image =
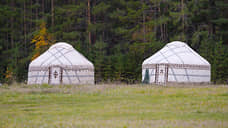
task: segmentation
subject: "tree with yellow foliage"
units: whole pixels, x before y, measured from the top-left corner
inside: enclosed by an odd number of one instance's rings
[[[8,67],[7,68],[5,75],[5,79],[7,83],[11,83],[14,79],[12,69]]]
[[[55,42],[52,35],[51,34],[47,32],[47,30],[45,22],[42,22],[40,26],[40,28],[39,32],[35,35],[34,36],[34,37],[31,42],[33,44],[35,44],[35,49],[34,54],[31,59],[32,60],[34,60],[36,58],[43,52],[52,44]]]

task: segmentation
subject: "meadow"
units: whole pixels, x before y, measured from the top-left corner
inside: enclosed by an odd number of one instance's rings
[[[107,85],[88,85],[72,86],[68,85],[62,86],[38,85],[29,86],[21,84],[23,85],[4,85],[0,87],[0,127],[4,128],[19,127],[37,127],[48,128],[53,127],[60,128],[64,127],[68,128],[75,127],[80,127],[84,128],[91,127],[100,128],[104,127],[125,128],[151,127],[166,128],[190,128],[201,127],[203,128],[228,127],[228,85],[193,85],[177,86],[133,85],[119,85],[115,84]]]

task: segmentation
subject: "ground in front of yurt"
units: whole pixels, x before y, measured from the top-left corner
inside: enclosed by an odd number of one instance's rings
[[[182,127],[187,128],[202,127],[207,128],[224,127],[228,127],[228,86],[221,85],[219,86],[198,86],[168,87],[141,85],[119,85],[67,86],[58,86],[42,85],[43,86],[14,85],[10,86],[4,85],[0,87],[0,127],[53,127],[61,128],[64,127],[98,127],[96,128],[105,127],[125,128],[129,127],[133,128],[144,127]]]

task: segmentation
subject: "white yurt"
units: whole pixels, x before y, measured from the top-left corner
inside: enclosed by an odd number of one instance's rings
[[[166,44],[163,48],[153,55],[145,60],[142,65],[142,81],[145,83],[166,84],[167,83],[209,83],[211,74],[210,68],[210,64],[207,60],[202,57],[187,45],[186,43],[178,41],[173,41],[173,42]]]
[[[94,67],[92,63],[76,50],[69,44],[63,42],[59,42],[51,46],[48,50],[31,62],[29,66],[28,77],[28,84],[41,84],[45,83],[54,85],[65,84],[94,84]]]

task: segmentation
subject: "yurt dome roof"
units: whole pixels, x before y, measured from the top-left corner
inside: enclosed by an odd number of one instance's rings
[[[54,48],[59,47],[67,49],[73,48],[72,45],[68,44],[64,42],[59,42],[53,45],[48,49],[50,49]]]
[[[182,64],[199,65],[210,65],[210,64],[207,60],[202,57],[192,49],[185,43],[180,41],[173,41],[173,42],[166,44],[163,48],[153,55],[145,60],[143,63],[143,65],[146,64],[162,64],[160,63],[169,64]]]
[[[51,46],[47,51],[42,54],[37,58],[30,63],[30,67],[47,67],[55,65],[65,67],[73,67],[77,66],[80,67],[84,67],[93,68],[93,64],[86,58],[80,53],[71,46],[71,45],[64,42],[60,42]]]

